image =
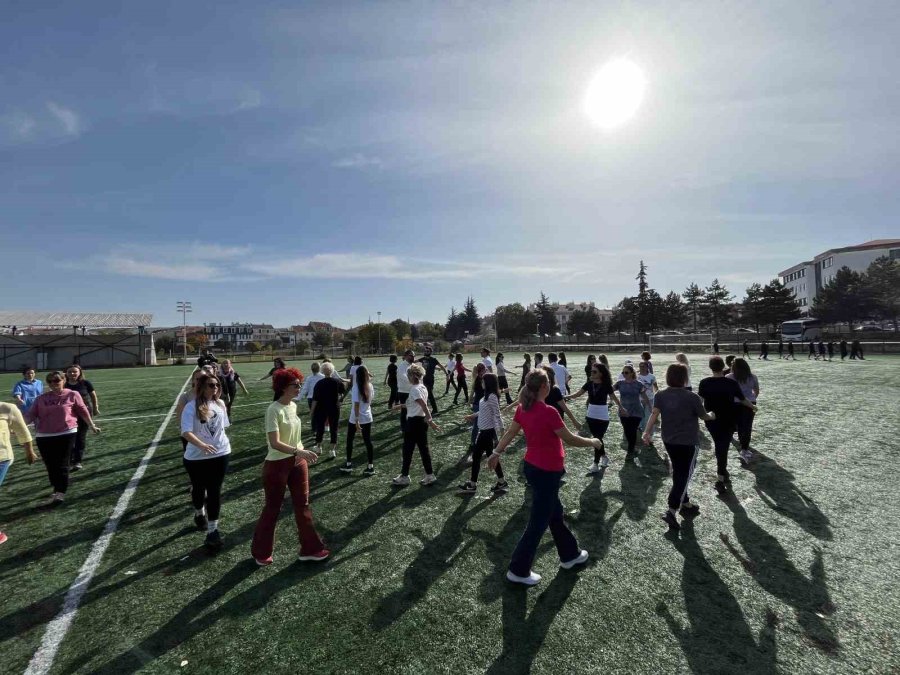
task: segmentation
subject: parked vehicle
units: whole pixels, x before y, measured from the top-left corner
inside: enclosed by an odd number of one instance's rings
[[[784,341],[793,342],[816,340],[820,339],[822,335],[822,321],[815,318],[803,318],[783,322],[781,328],[781,334]]]

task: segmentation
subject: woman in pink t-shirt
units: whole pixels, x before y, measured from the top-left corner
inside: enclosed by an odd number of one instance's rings
[[[488,461],[490,468],[494,469],[503,453],[520,431],[524,431],[526,442],[524,473],[533,493],[529,522],[513,553],[507,574],[507,580],[528,585],[537,584],[542,577],[531,569],[542,536],[549,527],[558,551],[561,568],[568,569],[588,561],[588,552],[580,549],[577,541],[564,522],[562,505],[559,499],[560,481],[564,475],[564,442],[577,447],[602,447],[602,440],[595,438],[583,438],[572,433],[565,425],[557,410],[544,402],[550,391],[549,377],[541,368],[528,373],[519,395],[519,403],[513,420]]]

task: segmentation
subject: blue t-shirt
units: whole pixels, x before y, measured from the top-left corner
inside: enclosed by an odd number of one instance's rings
[[[23,413],[29,410],[35,399],[43,393],[43,382],[37,379],[31,382],[29,382],[23,379],[15,385],[12,391],[13,396],[20,396],[24,401],[24,405],[20,407]]]
[[[636,380],[629,381],[621,380],[614,385],[614,389],[619,392],[619,398],[623,408],[629,417],[643,417],[643,408],[640,395],[645,389],[645,386],[640,382]]]

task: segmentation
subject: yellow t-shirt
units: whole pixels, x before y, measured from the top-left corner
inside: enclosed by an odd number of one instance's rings
[[[0,462],[8,461],[12,462],[14,458],[12,448],[11,433],[15,434],[17,441],[21,444],[30,442],[32,438],[22,415],[17,407],[8,403],[0,402]]]
[[[265,428],[266,432],[278,431],[280,442],[292,447],[303,448],[301,434],[301,421],[298,417],[296,403],[292,402],[286,405],[274,400],[267,408],[265,419]],[[287,459],[291,456],[268,445],[268,452],[265,459],[271,461]]]

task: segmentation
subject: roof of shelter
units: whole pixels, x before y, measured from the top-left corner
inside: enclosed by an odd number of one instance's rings
[[[78,312],[54,312],[4,311],[0,310],[0,325],[15,326],[20,328],[31,327],[64,327],[81,326],[93,328],[131,328],[151,325],[153,314],[145,313],[100,313]]]

